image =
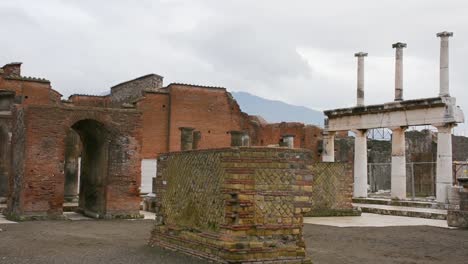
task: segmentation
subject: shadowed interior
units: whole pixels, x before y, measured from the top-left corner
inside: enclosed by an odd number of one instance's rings
[[[106,183],[108,172],[108,159],[109,137],[108,133],[102,124],[94,120],[88,120],[77,121],[72,127],[74,131],[78,134],[82,143],[80,177],[79,200],[79,209],[86,215],[98,218],[106,213],[106,206],[105,202],[106,192]],[[74,135],[69,132],[70,138]],[[74,184],[69,184],[69,188],[71,186]],[[75,173],[74,178],[78,175]],[[71,178],[73,175],[69,175]]]

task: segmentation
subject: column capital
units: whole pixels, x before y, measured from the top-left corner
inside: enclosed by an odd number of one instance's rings
[[[407,46],[407,44],[406,43],[398,42],[393,44],[392,43],[392,48],[398,48],[396,49],[406,48]]]
[[[336,132],[337,131],[330,131],[324,130],[322,133],[323,136],[335,136]]]
[[[451,37],[453,36],[453,32],[443,31],[444,32],[440,32],[436,34],[437,37],[441,37],[442,38],[447,37]]]
[[[355,130],[350,130],[358,136],[365,136],[368,130],[366,129],[353,129]]]
[[[403,130],[401,131],[405,131],[409,128],[406,126],[401,126],[397,127],[389,127],[390,130],[394,131],[398,131]]]
[[[457,125],[452,123],[448,123],[446,124],[433,124],[433,126],[437,128],[438,132],[445,133],[451,133],[451,130]]]
[[[367,57],[368,55],[368,53],[364,52],[358,52],[353,55],[356,57]]]

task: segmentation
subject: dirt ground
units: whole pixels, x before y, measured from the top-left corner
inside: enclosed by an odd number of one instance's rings
[[[123,221],[45,221],[0,225],[3,230],[0,234],[0,263],[28,264],[99,263],[125,264],[166,263],[207,263],[204,261],[158,248],[152,248],[146,245],[153,222],[149,220],[139,221]],[[314,225],[306,225],[304,230],[310,256],[315,264],[354,263],[468,263],[468,230],[454,230],[432,227],[343,228]]]

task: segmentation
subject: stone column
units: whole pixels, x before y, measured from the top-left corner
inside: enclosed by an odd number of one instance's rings
[[[392,128],[392,148],[391,171],[391,197],[398,199],[406,199],[406,158],[405,151],[406,153],[405,140],[405,128],[398,127],[396,128]]]
[[[368,169],[367,164],[367,136],[366,134],[367,130],[357,130],[355,138],[354,163],[354,186],[353,197],[367,197],[367,174]]]
[[[287,147],[288,148],[292,148],[290,149],[294,148],[294,139],[295,135],[283,135],[282,138],[283,146]]]
[[[453,37],[453,32],[449,32],[445,31],[443,32],[437,33],[437,37],[441,37],[440,54],[440,89],[439,96],[449,96],[449,37]]]
[[[323,148],[322,161],[325,162],[335,162],[335,155],[334,146],[335,132],[332,132],[328,131],[323,133]]]
[[[355,53],[355,57],[359,58],[358,59],[357,82],[357,106],[364,106],[364,59],[368,54],[369,53],[360,52],[359,53]]]
[[[407,48],[407,44],[399,42],[392,45],[392,47],[396,49],[395,74],[395,101],[402,101],[403,99],[403,48]]]
[[[437,126],[438,131],[437,140],[437,154],[436,177],[436,198],[437,202],[442,203],[446,203],[448,198],[447,193],[449,188],[453,185],[452,156],[452,138],[451,131],[453,126],[450,124],[443,126]]]
[[[178,128],[181,130],[181,150],[183,151],[188,150],[192,150],[193,146],[193,132],[194,128],[186,127],[182,127]]]

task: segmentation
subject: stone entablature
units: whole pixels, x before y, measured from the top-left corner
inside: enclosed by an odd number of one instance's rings
[[[434,125],[460,123],[464,122],[464,115],[460,107],[456,105],[456,98],[452,97],[437,97],[430,98],[391,102],[384,104],[328,110],[324,112],[328,119],[327,131],[345,131],[359,129],[369,129],[387,127],[392,128],[392,127],[428,125]]]
[[[313,176],[310,166],[312,162],[312,155],[310,151],[301,149],[271,148],[240,148],[219,149],[177,152],[161,155],[158,162],[158,175],[156,179],[156,224],[149,243],[222,263],[311,263],[307,256],[302,232],[303,224],[303,213],[309,212],[312,204],[312,192]]]

